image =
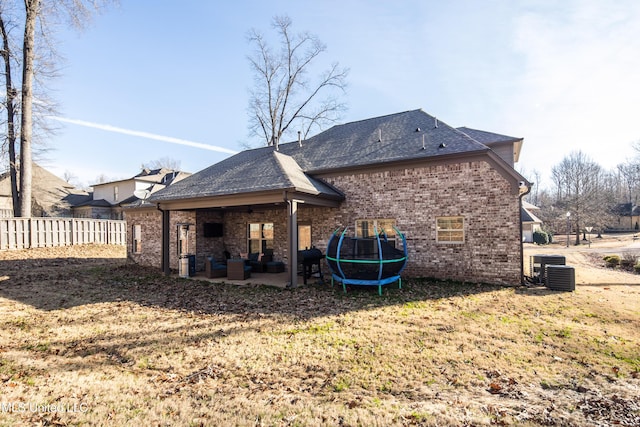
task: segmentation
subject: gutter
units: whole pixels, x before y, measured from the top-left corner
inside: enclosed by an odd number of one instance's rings
[[[523,202],[523,197],[530,193],[533,185],[534,184],[527,181],[520,181],[520,188],[526,187],[526,191],[523,192],[518,196],[519,200],[519,210],[518,215],[519,219],[520,241],[520,269],[521,285],[525,286],[526,282],[524,274],[524,253],[523,230],[522,218]]]

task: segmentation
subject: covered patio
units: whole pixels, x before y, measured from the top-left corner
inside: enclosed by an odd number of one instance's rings
[[[344,199],[344,195],[336,189],[322,181],[305,174],[294,159],[275,150],[266,155],[260,150],[249,150],[236,156],[246,157],[237,166],[227,165],[225,161],[204,170],[153,195],[150,200],[162,214],[162,269],[165,274],[170,275],[172,215],[191,211],[195,219],[194,228],[200,234],[203,224],[198,224],[198,218],[207,215],[218,218],[224,229],[221,245],[234,258],[238,258],[240,253],[251,252],[248,227],[252,221],[277,223],[279,229],[274,232],[271,244],[275,246],[277,259],[285,264],[285,274],[267,274],[263,279],[271,283],[278,282],[285,286],[297,286],[299,282],[298,269],[298,211],[300,206],[327,208],[338,208]],[[195,254],[199,256],[208,256],[212,254]],[[197,233],[196,239],[204,238]],[[256,279],[253,273],[250,281]]]

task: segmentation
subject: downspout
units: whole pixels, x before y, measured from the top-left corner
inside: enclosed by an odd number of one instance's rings
[[[289,287],[293,288],[297,286],[297,270],[298,266],[297,253],[297,202],[289,198],[287,191],[283,191],[283,200],[287,203],[288,243],[288,257]]]
[[[520,269],[521,285],[526,285],[526,282],[524,274],[524,251],[523,232],[522,217],[523,201],[523,197],[530,193],[532,188],[533,183],[529,183],[525,181],[526,182],[520,182],[523,184],[518,188],[526,187],[526,191],[519,195],[519,219],[520,241]]]
[[[161,210],[159,202],[156,207],[161,213],[162,217],[161,221],[162,227],[161,226],[162,241],[161,248],[162,246],[161,261],[161,269],[166,277],[171,274],[170,267],[170,248],[169,250],[170,242],[169,234],[170,218],[170,211]]]

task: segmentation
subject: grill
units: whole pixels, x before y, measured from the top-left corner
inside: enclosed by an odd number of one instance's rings
[[[311,277],[314,274],[318,274],[321,280],[323,280],[323,277],[320,264],[321,260],[324,256],[320,250],[316,248],[312,248],[304,250],[298,252],[298,263],[302,264],[303,268],[302,272],[303,276],[304,284],[307,285],[307,279]]]

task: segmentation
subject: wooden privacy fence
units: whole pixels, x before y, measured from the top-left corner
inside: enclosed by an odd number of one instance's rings
[[[111,220],[68,218],[0,218],[0,250],[7,250],[87,244],[91,243],[100,244],[126,245],[126,221],[120,220]]]

